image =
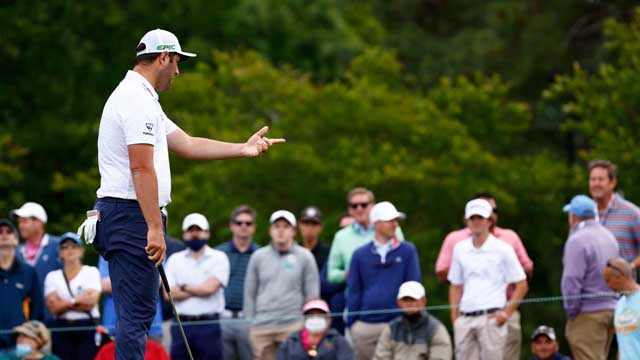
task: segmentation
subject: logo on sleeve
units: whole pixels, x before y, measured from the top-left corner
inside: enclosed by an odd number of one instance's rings
[[[154,136],[153,132],[152,134],[153,128],[153,124],[151,123],[147,123],[145,124],[148,131],[143,131],[143,134],[146,135],[150,136]]]

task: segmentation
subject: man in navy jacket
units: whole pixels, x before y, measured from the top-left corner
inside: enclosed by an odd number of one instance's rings
[[[16,248],[18,244],[18,237],[16,227],[7,219],[0,219],[0,329],[6,330],[21,324],[26,320],[42,320],[43,316],[44,303],[43,296],[38,283],[38,277],[34,269],[29,265],[19,260],[16,256]],[[8,333],[0,335],[0,352],[15,345],[15,338]]]
[[[414,245],[406,241],[399,241],[396,237],[395,231],[398,226],[398,220],[404,218],[404,214],[397,211],[394,205],[389,202],[382,202],[375,205],[370,212],[370,221],[374,226],[375,232],[371,241],[354,252],[349,270],[347,285],[348,289],[347,304],[349,315],[347,325],[350,329],[357,360],[372,359],[378,339],[388,322],[398,316],[397,312],[376,313],[376,311],[387,309],[397,309],[396,294],[389,289],[398,289],[401,284],[407,281],[421,281],[421,275],[417,251]]]

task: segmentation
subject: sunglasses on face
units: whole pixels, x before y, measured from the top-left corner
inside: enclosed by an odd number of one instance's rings
[[[243,221],[233,220],[233,224],[234,224],[238,226],[243,226],[241,225],[247,226],[251,226],[255,223],[252,221]]]
[[[359,207],[363,209],[367,208],[370,204],[370,202],[363,202],[361,203],[350,203],[349,206],[350,208],[355,210],[356,209]]]

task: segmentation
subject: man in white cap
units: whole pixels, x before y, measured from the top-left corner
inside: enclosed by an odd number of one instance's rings
[[[347,324],[352,336],[356,359],[360,360],[371,359],[374,354],[377,341],[388,322],[394,319],[399,314],[379,311],[397,308],[396,293],[388,289],[397,289],[406,281],[422,281],[418,256],[415,246],[411,242],[397,240],[396,233],[399,219],[404,219],[405,215],[399,212],[392,203],[386,201],[376,204],[370,211],[370,222],[374,227],[374,233],[367,244],[357,249],[353,254],[348,274],[347,302],[348,314]]]
[[[454,328],[456,359],[503,359],[508,330],[504,325],[516,309],[528,290],[525,273],[517,258],[513,247],[497,239],[490,233],[492,208],[491,204],[486,199],[475,199],[468,202],[465,209],[465,219],[471,232],[471,237],[455,245],[448,277],[450,283],[449,300],[451,307],[451,318]],[[510,302],[507,303],[506,292],[507,286],[512,283],[516,285]]]
[[[178,63],[197,55],[183,51],[177,37],[168,31],[157,29],[145,34],[137,45],[135,65],[109,97],[104,107],[100,123],[98,139],[98,161],[101,178],[95,209],[100,212],[89,218],[85,229],[91,229],[99,218],[94,246],[109,264],[114,299],[117,305],[116,359],[143,359],[148,331],[155,313],[155,305],[159,284],[158,273],[154,267],[161,265],[166,251],[165,234],[165,219],[160,210],[170,202],[171,182],[168,151],[172,151],[183,158],[207,160],[258,156],[275,143],[284,142],[284,139],[269,139],[264,136],[269,128],[263,127],[244,143],[228,143],[188,135],[166,116],[159,102],[158,93],[169,89],[173,79],[179,75]],[[94,235],[90,232],[84,236],[92,243]],[[137,276],[129,276],[133,271]]]
[[[245,316],[250,322],[249,336],[253,351],[254,359],[275,359],[278,347],[293,332],[301,329],[303,324],[300,310],[307,299],[319,297],[320,290],[318,270],[313,256],[310,251],[296,244],[294,240],[297,224],[295,216],[287,210],[278,210],[271,215],[269,232],[271,244],[256,250],[249,260],[244,287],[244,307]]]
[[[402,284],[398,292],[397,299],[398,306],[402,309],[402,316],[395,319],[384,329],[380,337],[375,351],[374,360],[416,360],[421,359],[436,360],[451,360],[453,353],[450,336],[445,326],[435,317],[427,313],[424,309],[427,303],[425,290],[421,283],[416,281],[409,281]]]
[[[59,238],[46,233],[45,229],[48,219],[46,211],[40,204],[33,202],[27,202],[18,209],[12,210],[12,214],[17,217],[18,227],[21,236],[25,242],[19,245],[17,249],[17,253],[19,258],[35,268],[38,275],[41,292],[44,292],[44,279],[49,272],[56,270],[61,269],[62,265],[59,259]],[[44,320],[49,325],[55,320],[45,305]]]
[[[224,294],[223,288],[227,286],[229,277],[229,262],[227,257],[222,251],[213,249],[207,245],[210,235],[209,223],[205,216],[199,213],[192,213],[185,217],[182,224],[183,238],[187,249],[173,254],[168,260],[166,266],[166,273],[173,298],[176,303],[176,309],[182,321],[217,321],[225,307]],[[195,359],[223,359],[222,334],[220,324],[216,322],[185,327],[185,333]],[[178,327],[174,325],[171,329],[171,337],[172,341],[170,353],[172,359],[189,359],[185,344]]]

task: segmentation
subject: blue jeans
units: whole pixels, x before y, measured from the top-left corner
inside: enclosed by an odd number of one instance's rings
[[[112,292],[116,313],[116,349],[115,354],[117,360],[144,360],[147,336],[154,318],[159,288],[159,275],[154,263],[148,259],[145,249],[147,242],[147,224],[137,201],[112,198],[99,198],[94,208],[100,210],[101,219],[98,223],[94,246],[109,263],[109,271],[112,287]]]

